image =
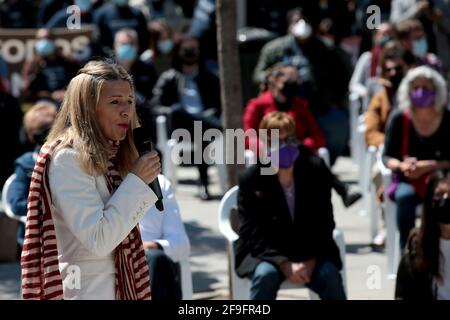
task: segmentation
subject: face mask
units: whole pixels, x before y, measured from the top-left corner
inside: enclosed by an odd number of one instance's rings
[[[199,56],[199,53],[197,48],[184,48],[180,53],[181,58],[183,59],[183,63],[187,65],[191,65],[196,64]]]
[[[299,155],[299,150],[297,144],[285,144],[276,149],[271,149],[270,153],[271,157],[272,165],[279,168],[284,169],[291,168],[289,167],[293,166]],[[278,156],[278,160],[277,157],[275,157]]]
[[[428,50],[428,45],[427,41],[425,37],[423,37],[418,40],[416,40],[413,42],[413,46],[412,50],[415,55],[422,58],[427,54]]]
[[[90,11],[92,7],[92,4],[91,0],[75,0],[75,5],[79,7],[81,12],[86,12]]]
[[[123,6],[127,5],[129,1],[127,0],[111,0],[112,3],[118,6]]]
[[[129,44],[126,44],[119,47],[116,54],[119,61],[133,61],[136,59],[137,55],[137,51],[135,47]]]
[[[396,75],[389,77],[389,81],[390,81],[393,87],[393,88],[397,89],[399,86],[402,80],[404,75],[401,73],[397,73]]]
[[[379,45],[382,49],[391,39],[390,37],[385,35],[385,36],[382,37],[379,41]]]
[[[282,87],[281,92],[287,99],[291,99],[298,94],[299,88],[298,82],[297,81],[289,80],[285,82],[284,81],[283,89]]]
[[[437,220],[439,223],[446,224],[450,224],[450,198],[441,198],[439,199],[434,201],[433,205],[433,209],[436,215]]]
[[[33,135],[33,140],[36,145],[43,145],[47,136],[50,131],[51,127],[51,125],[49,125],[49,126],[42,129],[38,132]]]
[[[424,88],[417,88],[413,90],[412,90],[410,94],[410,98],[413,105],[413,106],[421,108],[431,107],[434,105],[435,95],[435,91],[430,89]]]
[[[158,50],[159,51],[163,54],[167,54],[171,52],[173,48],[174,44],[172,40],[171,39],[167,39],[165,40],[161,40],[157,42],[157,46]]]
[[[312,29],[311,25],[306,22],[305,20],[301,19],[292,27],[292,34],[297,38],[304,40],[308,39],[311,35],[312,33]]]
[[[38,40],[35,45],[36,52],[41,55],[46,57],[49,56],[54,53],[55,49],[55,46],[52,40],[48,39],[40,39],[42,40]]]

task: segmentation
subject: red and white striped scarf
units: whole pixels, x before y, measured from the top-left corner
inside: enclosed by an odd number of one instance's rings
[[[59,141],[51,144],[47,144],[42,147],[32,175],[28,200],[28,209],[25,236],[21,260],[22,276],[22,299],[32,299],[53,300],[63,299],[63,285],[58,263],[58,255],[55,229],[52,218],[52,199],[48,176],[48,169],[52,152],[59,143]],[[149,271],[139,230],[137,225],[122,242],[115,248],[115,286],[116,290],[115,295],[117,300],[142,300],[151,298]],[[109,162],[109,173],[105,176],[110,194],[114,192],[120,184],[122,180],[112,161]]]

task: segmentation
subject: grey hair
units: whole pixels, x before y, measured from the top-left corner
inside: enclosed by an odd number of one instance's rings
[[[116,45],[118,36],[124,34],[129,38],[131,39],[134,45],[138,45],[138,34],[134,29],[128,28],[123,28],[119,30],[118,30],[114,36],[114,45],[115,43]]]
[[[410,70],[403,79],[399,87],[397,95],[397,99],[398,105],[400,109],[408,108],[411,109],[412,105],[411,101],[410,96],[411,85],[414,80],[418,78],[425,78],[431,80],[436,93],[435,100],[434,108],[439,111],[445,108],[448,100],[448,94],[446,82],[444,78],[435,70],[427,66],[420,66]]]

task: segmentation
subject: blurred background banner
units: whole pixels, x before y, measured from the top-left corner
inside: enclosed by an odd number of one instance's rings
[[[25,62],[34,58],[34,46],[36,42],[36,34],[38,29],[6,29],[0,28],[0,45],[1,55],[5,62],[8,70],[10,91],[14,97],[21,98],[21,93],[23,86],[21,71]],[[72,57],[76,60],[84,60],[91,56],[91,50],[90,45],[94,32],[94,27],[83,26],[81,29],[70,30],[65,28],[56,28],[51,30],[57,47],[66,56]]]

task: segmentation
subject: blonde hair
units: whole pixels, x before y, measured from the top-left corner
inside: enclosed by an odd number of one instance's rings
[[[40,130],[42,127],[47,126],[52,123],[55,118],[57,113],[57,109],[55,105],[51,103],[47,102],[39,102],[31,107],[25,114],[23,120],[23,126],[27,135],[31,135]]]
[[[273,129],[278,129],[281,131],[286,131],[290,135],[295,135],[296,126],[295,121],[286,112],[278,111],[274,111],[265,115],[261,121],[259,128],[262,129],[266,129],[269,131]]]
[[[62,141],[55,150],[54,154],[62,148],[70,147],[76,150],[83,170],[90,175],[108,173],[108,151],[110,143],[101,130],[96,117],[96,110],[103,85],[107,81],[123,80],[128,82],[134,94],[134,86],[131,76],[119,65],[106,61],[91,61],[86,64],[70,82],[63,100],[61,109],[49,134],[47,141],[52,142],[58,140]],[[138,126],[135,106],[133,98],[132,115],[132,121],[125,138],[121,143],[115,159],[118,171],[121,175],[125,176],[138,156],[136,148],[133,141],[132,130]]]

